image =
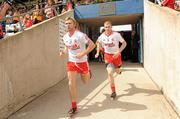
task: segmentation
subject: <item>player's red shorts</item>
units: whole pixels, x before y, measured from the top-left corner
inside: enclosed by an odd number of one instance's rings
[[[72,62],[68,61],[67,64],[67,71],[75,71],[82,74],[85,74],[89,72],[89,66],[88,62],[79,62],[81,63]]]
[[[121,55],[120,54],[117,58],[113,58],[113,55],[115,54],[111,54],[105,53],[104,55],[105,63],[114,63],[112,64],[116,67],[118,67],[122,65]]]

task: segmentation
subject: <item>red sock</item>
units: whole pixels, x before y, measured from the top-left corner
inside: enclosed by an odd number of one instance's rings
[[[72,104],[72,108],[76,108],[77,106],[76,101],[73,101]]]
[[[111,88],[112,92],[115,92],[115,85],[113,84],[112,83]]]

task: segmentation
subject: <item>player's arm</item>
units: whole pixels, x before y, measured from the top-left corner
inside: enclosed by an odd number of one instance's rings
[[[93,41],[89,39],[88,43],[88,47],[87,48],[84,52],[85,55],[89,54],[95,47],[95,45]]]
[[[121,42],[121,45],[117,52],[115,53],[113,57],[115,58],[120,54],[122,54],[120,53],[124,50],[127,45],[126,41],[123,39],[123,42]]]
[[[77,54],[75,57],[80,59],[81,58],[86,55],[90,53],[95,47],[95,46],[94,42],[90,39],[89,38],[87,45],[89,46],[85,49],[87,50],[82,51],[82,52]]]
[[[127,45],[126,41],[124,40],[121,45],[119,49],[119,53],[120,53],[124,50]]]
[[[89,38],[87,45],[89,46],[86,48],[87,49],[82,52],[82,56],[84,56],[90,53],[95,47],[95,46],[94,42],[90,39]]]
[[[96,46],[96,52],[95,57],[96,59],[99,55],[100,49],[100,44],[98,40],[97,39]]]
[[[65,45],[64,49],[59,51],[59,55],[62,56],[66,54],[67,54],[68,50],[68,49]]]

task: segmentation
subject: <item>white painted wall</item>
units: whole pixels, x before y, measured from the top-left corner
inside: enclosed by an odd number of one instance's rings
[[[144,12],[144,66],[146,70],[149,74],[154,82],[161,88],[164,94],[179,114],[180,110],[180,13],[176,11],[169,8],[159,6],[154,4],[147,1],[145,1]]]
[[[41,94],[49,88],[56,84],[63,79],[66,75],[66,69],[65,67],[67,58],[65,57],[59,58],[59,19],[62,19],[67,16],[73,16],[73,12],[69,12],[69,13],[61,15],[55,18],[48,20],[29,29],[28,29],[21,33],[16,34],[16,35],[0,41],[0,119],[4,118],[17,110],[23,106],[27,103]],[[60,29],[63,30],[65,29]]]

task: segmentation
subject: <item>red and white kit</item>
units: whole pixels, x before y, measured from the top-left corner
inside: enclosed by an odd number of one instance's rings
[[[103,48],[104,48],[105,56],[104,54],[105,63],[113,63],[115,67],[121,66],[122,62],[121,59],[121,55],[119,54],[120,55],[116,58],[113,57],[113,56],[119,49],[119,42],[121,42],[121,44],[124,40],[121,35],[117,32],[114,32],[114,30],[110,36],[108,36],[104,33],[103,33],[99,36],[98,41],[99,42],[101,43]]]
[[[79,73],[85,74],[89,72],[89,65],[87,61],[87,55],[86,55],[79,59],[75,57],[78,53],[80,53],[85,50],[86,50],[86,45],[90,39],[89,39],[87,35],[77,30],[76,30],[72,36],[70,37],[68,34],[68,33],[64,35],[63,40],[65,44],[68,49],[68,55],[67,70],[70,71],[77,71]]]

